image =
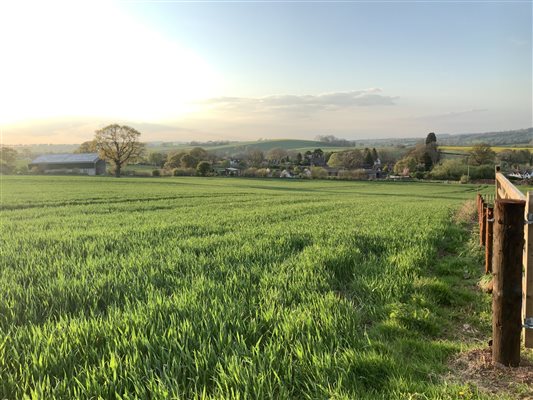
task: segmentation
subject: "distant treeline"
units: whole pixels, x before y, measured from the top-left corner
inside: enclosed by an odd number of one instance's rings
[[[234,145],[234,148],[223,150],[230,153],[238,153],[252,148],[256,148],[266,152],[273,148],[283,147],[289,150],[306,147],[337,147],[382,148],[386,147],[403,148],[415,146],[421,141],[421,137],[415,138],[411,137],[379,139],[366,139],[350,140],[337,137],[333,135],[318,135],[316,141],[308,140],[287,140],[283,142],[279,140],[259,140],[255,142],[242,142],[225,140],[181,142],[147,142],[147,148],[159,147],[164,152],[179,150],[192,147],[210,147]],[[493,146],[511,146],[516,145],[533,146],[533,128],[515,130],[480,133],[456,134],[452,135],[438,133],[440,146],[471,146],[476,144],[483,143]],[[35,144],[31,145],[18,145],[8,146],[27,156],[27,158],[42,154],[55,153],[68,153],[73,152],[80,146],[76,144]]]
[[[331,146],[342,147],[353,147],[356,145],[356,141],[339,138],[338,138],[333,135],[317,135],[316,140],[321,142],[326,143]]]
[[[500,131],[481,133],[451,134],[439,133],[439,144],[451,146],[468,146],[483,143],[493,146],[526,145],[533,145],[533,128],[527,128],[518,130]],[[352,141],[358,146],[374,147],[395,146],[402,146],[400,145],[410,146],[414,145],[420,141],[420,138],[388,138],[384,139],[365,139]]]
[[[533,145],[533,128],[528,128],[519,130],[501,131],[475,134],[439,135],[439,140],[442,145],[461,145],[463,146],[477,144],[482,142],[492,146],[505,145],[513,145],[524,144]]]

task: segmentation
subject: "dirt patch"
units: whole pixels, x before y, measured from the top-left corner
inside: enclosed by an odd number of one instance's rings
[[[448,379],[462,384],[467,384],[475,386],[481,391],[487,394],[494,395],[496,399],[502,396],[508,396],[514,399],[528,399],[533,400],[533,364],[524,358],[522,358],[520,366],[515,368],[494,365],[492,362],[492,353],[490,348],[478,349],[458,354],[456,358],[451,361],[450,368],[452,372],[447,376]]]

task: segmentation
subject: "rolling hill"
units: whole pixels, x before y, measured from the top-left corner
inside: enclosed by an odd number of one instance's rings
[[[228,144],[209,146],[211,145],[200,144],[197,146],[193,146],[189,144],[172,144],[160,143],[153,145],[149,143],[147,148],[151,151],[163,151],[163,152],[179,150],[187,150],[195,147],[202,147],[209,151],[216,152],[222,154],[235,154],[246,151],[248,149],[257,149],[266,152],[274,148],[282,148],[286,150],[304,152],[308,150],[312,151],[313,149],[320,148],[330,150],[340,150],[350,148],[348,147],[338,147],[324,142],[312,140],[286,139],[274,139],[272,140],[264,140],[240,142],[232,142]]]
[[[258,149],[264,152],[279,147],[289,151],[305,152],[320,148],[326,151],[342,151],[352,147],[340,147],[334,143],[329,143],[316,140],[292,139],[269,139],[264,140],[233,142],[222,144],[199,143],[194,145],[190,143],[176,142],[164,142],[160,141],[147,143],[148,152],[167,152],[190,149],[198,146],[221,155],[234,155],[250,149]],[[437,134],[438,143],[442,146],[451,146],[455,147],[468,146],[483,142],[498,147],[529,148],[533,147],[533,128],[516,130],[480,133],[452,134]],[[360,139],[351,141],[354,147],[360,148],[369,147],[379,148],[401,146],[412,146],[423,141],[423,137],[408,137],[404,138],[370,139]],[[12,146],[19,151],[29,151],[34,154],[73,152],[79,145],[75,144],[36,144]]]

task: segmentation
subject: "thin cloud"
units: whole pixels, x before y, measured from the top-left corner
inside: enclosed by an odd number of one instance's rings
[[[257,98],[235,97],[219,97],[206,100],[203,104],[228,111],[265,112],[279,111],[292,112],[305,112],[331,110],[336,110],[354,107],[387,106],[396,105],[395,101],[399,97],[392,97],[381,94],[381,89],[375,88],[343,92],[338,92],[315,95],[275,95]]]

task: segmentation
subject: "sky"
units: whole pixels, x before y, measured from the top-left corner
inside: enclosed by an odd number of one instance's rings
[[[234,1],[175,2],[171,1],[0,1],[0,141],[5,144],[54,143],[78,143],[93,138],[95,130],[112,123],[127,124],[141,131],[143,141],[255,140],[261,138],[295,138],[310,139],[327,134],[349,139],[426,136],[428,132],[445,133],[487,132],[532,127],[532,5],[531,1],[500,2],[409,1],[366,2]]]

